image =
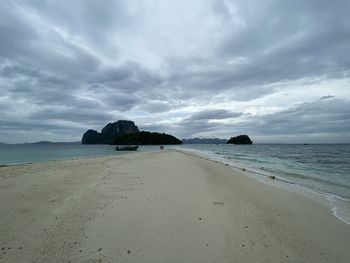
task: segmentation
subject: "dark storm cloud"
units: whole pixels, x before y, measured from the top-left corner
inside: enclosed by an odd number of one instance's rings
[[[162,79],[154,73],[136,63],[129,63],[131,62],[118,66],[120,67],[111,67],[103,68],[95,73],[92,73],[89,77],[89,81],[91,90],[94,91],[97,87],[97,92],[101,92],[101,90],[108,89],[118,90],[124,93],[134,93],[138,91],[153,89],[153,88],[158,86],[162,81]]]
[[[189,94],[193,96],[199,92],[206,96],[218,91],[232,91],[233,96],[236,100],[245,101],[255,99],[273,92],[271,84],[287,82],[298,80],[309,81],[314,78],[340,78],[349,77],[350,60],[349,56],[344,56],[350,48],[350,36],[348,27],[350,20],[348,14],[350,10],[350,5],[348,1],[339,1],[335,4],[325,1],[271,1],[267,2],[251,1],[213,1],[213,12],[223,20],[223,41],[219,42],[215,55],[207,59],[193,58],[178,62],[174,72],[168,80],[170,86],[181,87],[177,93],[171,90],[175,96],[183,97]],[[244,26],[230,26],[229,21],[234,18],[234,14],[231,15],[225,2],[230,2],[236,6],[238,16],[242,16]],[[188,65],[197,66],[196,70],[184,70]],[[186,95],[181,94],[184,90]]]
[[[331,99],[329,100],[322,100],[296,105],[290,109],[280,112],[251,120],[255,125],[249,124],[242,125],[248,127],[252,126],[255,133],[260,133],[281,135],[292,134],[335,133],[347,133],[348,137],[350,134],[350,101],[338,99]]]
[[[196,137],[204,135],[204,136],[208,136],[208,134],[213,134],[216,136],[222,136],[222,134],[219,134],[219,130],[223,128],[225,128],[225,133],[230,132],[225,125],[217,124],[210,123],[208,120],[194,120],[194,121],[187,119],[184,120],[176,124],[171,127],[173,131],[177,133],[179,137],[184,138]]]
[[[128,94],[118,93],[116,93],[112,95],[108,95],[104,100],[107,105],[114,109],[121,111],[121,112],[130,110],[137,105],[138,105],[141,99],[139,97]]]
[[[334,96],[330,95],[326,95],[328,96],[324,96],[319,99],[321,100],[325,100],[334,98]]]
[[[19,55],[28,54],[28,47],[33,41],[39,37],[35,29],[22,18],[15,10],[16,8],[15,1],[2,1],[0,4],[0,22],[1,20],[0,27],[1,36],[0,54],[2,58],[14,58]]]
[[[242,113],[231,112],[226,110],[220,109],[216,110],[207,110],[196,113],[190,116],[192,117],[188,118],[191,120],[216,120],[232,118],[238,117],[242,115]]]
[[[156,123],[152,124],[146,124],[138,126],[140,130],[155,132],[160,132],[171,133],[173,129],[174,128],[169,125],[161,124],[157,124]]]
[[[98,124],[102,124],[118,116],[114,116],[103,111],[97,111],[93,108],[89,109],[85,108],[86,109],[81,109],[78,113],[75,108],[66,108],[62,109],[58,108],[45,108],[41,110],[34,113],[29,119],[38,120],[44,119],[47,120],[62,120],[71,121],[77,123],[81,122],[85,124],[95,125]]]
[[[238,13],[242,13],[246,21],[246,25],[239,34],[228,34],[226,39],[222,44],[222,55],[226,57],[245,56],[250,62],[241,69],[243,74],[250,72],[252,78],[251,81],[258,82],[269,82],[319,76],[323,74],[329,77],[341,77],[344,70],[348,75],[350,63],[349,57],[343,55],[350,47],[350,36],[348,26],[350,22],[349,16],[350,6],[348,0],[341,0],[334,3],[323,0],[300,1],[288,0],[286,1],[273,1],[256,3],[256,1],[231,1],[237,5]]]
[[[330,99],[326,100],[320,100],[296,105],[290,109],[275,113],[257,117],[252,117],[244,121],[241,121],[234,124],[215,124],[217,130],[224,131],[227,137],[235,135],[249,133],[250,135],[268,138],[274,138],[274,136],[296,135],[292,142],[299,142],[303,140],[311,140],[313,134],[320,134],[324,136],[324,142],[331,142],[330,138],[334,135],[342,135],[343,139],[339,142],[350,141],[349,131],[350,129],[350,102],[346,100],[336,99]],[[200,128],[204,132],[213,127],[202,122],[192,124],[188,122],[183,125],[193,125],[193,130]]]
[[[104,0],[103,3],[94,0],[60,1],[48,1],[37,0],[29,2],[23,1],[20,3],[33,12],[37,12],[47,20],[48,22],[63,28],[63,29],[72,34],[78,34],[90,39],[93,42],[107,43],[109,34],[113,33],[116,27],[122,28],[133,23],[133,22],[126,11],[123,1],[113,0]]]
[[[227,69],[215,70],[204,70],[201,72],[190,73],[192,72],[177,74],[171,77],[168,84],[169,87],[174,86],[180,87],[177,89],[169,89],[169,93],[180,99],[191,98],[207,98],[218,92],[230,91],[234,97],[235,100],[241,101],[245,101],[254,99],[270,93],[273,89],[272,87],[263,85],[266,84],[270,84],[268,82],[257,85],[258,81],[249,69],[233,69],[229,70]]]
[[[226,126],[216,122],[214,124],[213,121],[223,120],[236,118],[242,115],[242,113],[228,111],[223,109],[218,109],[216,110],[206,110],[192,114],[192,115],[174,124],[175,125],[171,128],[177,131],[183,137],[190,137],[193,135],[198,135],[207,134],[211,132],[216,132]],[[230,132],[226,129],[225,127],[225,132]]]
[[[328,1],[324,0],[248,1],[229,0],[195,1],[182,1],[185,7],[192,6],[187,21],[183,10],[173,2],[156,1],[151,5],[147,2],[112,0],[103,1],[85,0],[73,1],[16,0],[0,2],[0,97],[1,131],[36,129],[43,132],[47,129],[61,134],[79,136],[77,127],[99,126],[122,117],[132,116],[141,120],[144,115],[153,120],[151,124],[148,119],[138,125],[187,137],[201,133],[226,136],[234,132],[249,131],[266,136],[299,133],[347,133],[350,129],[347,123],[349,110],[348,95],[343,86],[348,85],[350,74],[350,58],[347,54],[350,49],[350,4],[348,0]],[[319,90],[305,91],[304,104],[300,104],[300,99],[290,100],[282,111],[256,117],[245,112],[248,107],[254,108],[254,101],[271,95],[282,89],[287,93],[294,93],[285,87],[316,85],[337,80],[345,80],[341,85],[332,84],[320,91],[319,100],[315,101],[314,94]],[[232,110],[217,104],[225,100],[232,101]],[[204,110],[207,103],[228,110]],[[235,102],[244,102],[242,109],[234,108]],[[266,102],[273,107],[277,100]]]
[[[136,108],[139,110],[152,113],[160,113],[168,111],[172,109],[173,107],[169,104],[171,103],[163,102],[156,101],[154,102],[151,101],[144,104]]]
[[[6,130],[10,132],[18,130],[19,131],[23,131],[23,127],[25,127],[28,132],[28,130],[33,131],[39,131],[37,132],[44,131],[54,131],[69,130],[70,128],[74,129],[73,127],[68,128],[64,126],[57,124],[48,123],[43,123],[39,121],[37,121],[33,122],[32,120],[28,121],[29,120],[24,120],[22,121],[0,121],[0,125],[1,129],[2,132],[7,131]]]

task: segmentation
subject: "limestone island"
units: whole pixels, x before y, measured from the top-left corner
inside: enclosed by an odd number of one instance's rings
[[[227,141],[227,144],[253,144],[253,143],[249,137],[248,135],[238,135],[240,136],[232,137]]]
[[[84,133],[81,142],[83,144],[99,144],[122,145],[158,145],[162,144],[166,145],[173,144],[182,144],[182,141],[174,136],[168,134],[155,132],[144,131],[140,131],[133,121],[125,120],[119,120],[113,123],[109,123],[102,129],[100,133],[95,130],[90,129]]]

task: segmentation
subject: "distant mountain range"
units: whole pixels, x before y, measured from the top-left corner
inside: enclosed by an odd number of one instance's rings
[[[73,142],[59,142],[43,141],[37,141],[39,142],[27,143],[23,143],[26,144],[80,144],[80,142],[79,141]]]
[[[227,143],[227,139],[213,138],[192,138],[188,139],[182,139],[182,142],[185,144],[225,144]]]
[[[78,141],[74,142],[59,142],[43,141],[37,141],[39,142],[27,143],[14,143],[16,144],[9,143],[4,143],[0,142],[0,145],[39,145],[56,144],[80,144],[82,143]]]

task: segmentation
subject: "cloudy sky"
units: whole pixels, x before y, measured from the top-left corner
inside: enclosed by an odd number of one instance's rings
[[[350,142],[350,0],[177,0],[103,0],[59,0],[3,0],[0,4],[0,142],[18,143],[42,140],[61,141],[78,141],[85,130],[89,128],[100,130],[106,123],[122,119],[134,120],[140,129],[170,133],[180,138],[186,138],[198,136],[227,138],[239,134],[248,134],[257,142]]]

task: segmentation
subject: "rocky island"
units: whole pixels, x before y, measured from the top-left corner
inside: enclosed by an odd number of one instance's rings
[[[248,135],[238,135],[240,136],[232,137],[227,141],[227,144],[253,144],[253,143],[249,137]]]
[[[100,133],[95,130],[89,130],[85,132],[81,140],[82,144],[101,144],[124,145],[130,145],[134,144],[141,145],[147,145],[170,144],[182,144],[182,141],[175,137],[171,135],[163,133],[152,132],[144,131],[140,131],[133,121],[123,120],[119,120],[113,123],[109,123],[102,129]]]
[[[135,125],[133,121],[123,120],[117,120],[119,121],[113,123],[109,123],[102,129],[100,133],[95,130],[90,129],[84,133],[84,134],[81,140],[82,144],[113,144],[114,140],[118,137],[127,134],[131,134],[138,133],[140,132],[137,126]]]

